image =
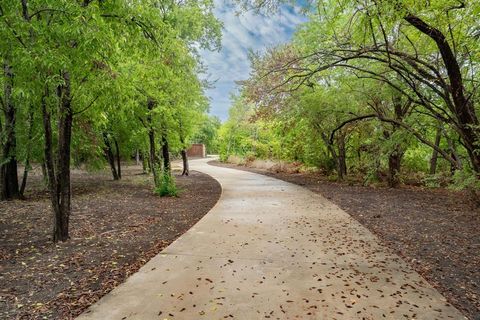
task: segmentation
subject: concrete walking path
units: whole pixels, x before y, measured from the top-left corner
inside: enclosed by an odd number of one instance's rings
[[[301,187],[269,177],[238,170],[210,166],[204,159],[191,161],[191,168],[208,174],[221,182],[223,193],[217,205],[192,228],[119,286],[80,316],[78,320],[221,319],[413,319],[466,319],[459,311],[447,303],[443,296],[402,260],[383,246],[373,234],[328,200]]]

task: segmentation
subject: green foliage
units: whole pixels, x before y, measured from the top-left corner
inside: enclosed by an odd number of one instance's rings
[[[179,195],[179,191],[176,185],[175,179],[174,176],[168,173],[163,172],[161,176],[161,181],[159,185],[155,187],[155,193],[163,197],[163,196],[176,197]]]
[[[393,2],[383,1],[328,1],[313,1],[307,11],[310,20],[299,27],[291,42],[251,57],[252,72],[250,78],[243,82],[240,95],[233,102],[229,119],[220,130],[220,155],[224,160],[233,155],[254,158],[269,158],[300,162],[308,166],[315,166],[329,175],[335,170],[341,179],[343,157],[347,173],[358,176],[365,183],[384,181],[393,186],[402,181],[423,180],[425,185],[442,185],[451,180],[454,186],[467,187],[479,180],[480,164],[480,109],[477,89],[480,45],[477,14],[480,10],[479,2],[465,1],[459,7],[456,1],[443,0],[424,2],[406,0]],[[259,5],[261,10],[269,11],[273,8],[260,1],[239,1],[247,7],[252,4]],[[452,167],[460,178],[448,179]],[[438,158],[435,167],[431,167],[433,158]],[[433,170],[437,175],[428,174]]]
[[[230,111],[230,119],[224,123],[219,130],[219,149],[220,159],[224,161],[231,155],[238,155],[243,157],[256,158],[280,158],[280,148],[279,141],[274,133],[272,124],[261,121],[254,121],[250,118],[254,115],[253,107],[240,97],[233,97],[234,104]]]
[[[95,169],[105,165],[103,133],[107,133],[118,145],[122,159],[127,160],[137,153],[146,154],[148,150],[147,133],[150,125],[158,136],[166,135],[173,153],[187,147],[194,134],[198,132],[198,124],[207,118],[208,104],[200,74],[204,71],[197,52],[199,48],[216,50],[220,47],[221,23],[213,16],[213,3],[209,0],[180,2],[143,0],[134,2],[121,0],[117,1],[26,0],[27,7],[22,8],[22,1],[6,0],[0,6],[0,57],[2,64],[8,64],[13,71],[15,79],[11,97],[16,111],[16,133],[17,145],[16,156],[20,162],[26,161],[27,151],[31,162],[43,163],[43,145],[42,100],[47,106],[47,110],[52,113],[52,124],[55,129],[59,99],[56,95],[56,87],[64,83],[59,71],[66,70],[70,73],[74,121],[72,143],[72,161],[74,165]],[[154,110],[149,111],[146,106],[148,98],[156,101]],[[29,137],[29,120],[30,109],[33,113],[32,132]],[[6,79],[2,72],[0,87],[4,86]],[[212,148],[216,148],[214,138],[210,137]],[[160,138],[155,141],[157,151],[160,146]],[[0,116],[0,125],[4,122],[3,112]],[[0,137],[5,133],[2,125]],[[145,123],[150,116],[151,124]],[[54,131],[54,144],[57,138]]]
[[[478,191],[476,192],[480,192],[480,180],[472,170],[468,168],[464,168],[463,170],[457,170],[453,176],[453,182],[452,189],[457,190],[465,190],[463,189]]]
[[[195,133],[190,140],[194,143],[201,143],[205,144],[206,148],[207,154],[218,154],[219,150],[218,132],[221,125],[220,120],[215,116],[204,116],[199,122]]]

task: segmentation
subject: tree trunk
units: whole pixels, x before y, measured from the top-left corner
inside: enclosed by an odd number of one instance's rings
[[[400,183],[399,175],[401,168],[401,162],[403,155],[403,151],[402,151],[400,146],[397,145],[394,151],[389,154],[388,163],[388,176],[387,178],[389,187],[394,188],[398,187]]]
[[[118,178],[120,179],[122,178],[121,169],[121,161],[119,145],[117,140],[114,136],[113,139],[115,146],[116,152],[117,170]]]
[[[41,166],[43,181],[45,185],[46,186],[48,187],[49,182],[47,170],[45,162],[45,161],[46,160],[42,161]]]
[[[71,106],[70,83],[70,77],[68,72],[62,72],[64,83],[57,88],[57,94],[59,98],[58,111],[58,143],[56,155],[56,164],[54,164],[54,153],[51,123],[51,116],[46,103],[48,95],[48,88],[46,88],[44,96],[42,98],[42,109],[45,140],[44,153],[45,163],[48,179],[48,184],[54,217],[53,233],[52,238],[54,242],[65,241],[69,238],[69,220],[71,209],[70,163],[71,150],[70,145],[73,120],[73,115]]]
[[[183,130],[182,133],[180,135],[180,140],[182,147],[181,154],[183,165],[182,177],[183,176],[188,176],[189,174],[189,165],[187,153],[185,147],[185,141],[183,133]],[[182,129],[181,123],[180,126]]]
[[[454,163],[451,163],[451,174],[454,175],[456,170],[462,170],[463,166],[462,161],[457,152],[457,151],[455,143],[452,138],[445,134],[449,148],[450,156],[454,161]]]
[[[43,97],[42,98],[42,113],[45,141],[44,149],[45,167],[47,175],[47,185],[49,190],[52,207],[54,215],[54,234],[52,238],[56,242],[55,227],[56,221],[58,216],[60,215],[59,211],[60,211],[58,199],[58,190],[56,181],[55,176],[56,176],[54,163],[53,156],[53,141],[51,123],[51,117],[50,113],[47,108],[46,101],[48,94],[47,88]]]
[[[25,164],[21,186],[19,191],[21,196],[23,197],[25,192],[26,186],[27,184],[28,174],[30,170],[30,160],[28,155],[25,161]]]
[[[184,148],[181,152],[182,159],[183,165],[182,177],[183,175],[188,176],[189,174],[189,165],[187,153],[185,149]]]
[[[337,164],[338,170],[337,168],[338,174],[338,176],[339,180],[343,180],[346,175],[347,175],[346,154],[345,138],[345,134],[344,132],[340,132],[337,136],[338,151]]]
[[[438,153],[437,149],[433,149],[432,156],[430,160],[430,166],[429,173],[432,175],[436,174],[438,158]],[[439,125],[437,129],[435,140],[435,145],[438,149],[440,146],[442,132],[442,128],[440,124]]]
[[[61,241],[66,241],[69,237],[69,220],[71,209],[71,196],[70,173],[71,141],[71,137],[73,121],[73,114],[71,106],[71,95],[70,76],[68,72],[64,71],[62,75],[64,82],[58,89],[58,93],[60,100],[59,106],[58,137],[58,143],[56,173],[57,201],[59,210],[55,216],[55,221],[53,233],[53,238],[54,242]]]
[[[155,135],[153,129],[152,129],[148,131],[149,145],[149,158],[148,165],[151,172],[153,173],[154,178],[155,182],[157,177],[156,175],[156,171],[154,167],[157,165],[156,160],[156,154],[155,139]]]
[[[163,167],[164,173],[170,175],[171,173],[171,167],[169,151],[169,146],[167,138],[165,133],[163,133],[162,136],[162,149]]]
[[[24,170],[20,192],[20,193],[23,198],[26,187],[29,172],[31,168],[30,163],[31,150],[30,146],[33,138],[34,116],[34,112],[33,105],[30,105],[29,109],[28,128],[27,147],[25,160],[24,165]],[[23,17],[26,22],[30,22],[31,18],[28,11],[28,5],[27,0],[21,0],[22,8],[22,13]],[[30,37],[33,38],[33,31],[34,30],[30,29]]]
[[[155,145],[155,132],[153,127],[152,118],[152,111],[156,104],[154,100],[148,97],[147,106],[149,112],[147,116],[148,133],[149,143],[149,161],[150,169],[153,175],[154,181],[155,186],[159,186],[160,182],[157,169],[158,169],[158,164]]]
[[[395,143],[394,149],[390,152],[388,160],[388,171],[387,180],[389,187],[394,188],[398,187],[400,183],[399,175],[401,170],[401,162],[405,151],[400,144]],[[402,102],[402,97],[398,95],[394,95],[392,101],[394,109],[395,120],[402,122],[411,105],[411,101]],[[391,132],[384,129],[384,135],[386,139],[392,139],[392,135],[399,130],[399,126],[393,122]]]
[[[146,156],[145,152],[142,151],[142,158],[141,156],[142,163],[142,167],[143,173],[147,173],[149,169],[149,160],[148,162],[149,157],[147,156]]]
[[[28,176],[28,174],[31,169],[30,162],[31,150],[30,146],[32,141],[33,136],[34,116],[33,107],[31,104],[30,107],[28,119],[28,130],[27,139],[28,143],[27,147],[25,160],[24,165],[24,170],[21,187],[20,188],[20,193],[23,198],[24,194],[26,187]]]
[[[2,150],[2,157],[0,161],[0,183],[1,185],[0,200],[5,200],[19,198],[21,196],[19,191],[18,180],[16,150],[16,136],[15,132],[16,116],[16,111],[12,100],[13,78],[13,73],[9,65],[5,62],[3,67],[4,71],[4,99],[3,106],[5,122],[3,133]]]
[[[140,165],[140,154],[138,148],[136,151],[135,158],[137,167],[138,166]]]
[[[119,176],[115,166],[115,160],[112,148],[108,134],[104,132],[102,134],[105,146],[104,151],[105,156],[108,162],[111,169],[113,180],[119,180]]]
[[[328,152],[331,158],[331,160],[330,158],[332,164],[331,166],[330,164],[328,169],[330,173],[333,168],[333,163],[337,169],[338,171],[338,158],[337,153],[333,145],[330,141],[330,140],[326,135],[324,132],[320,132],[321,137],[327,147]]]
[[[480,142],[480,124],[472,100],[465,95],[465,89],[463,83],[463,79],[460,67],[455,55],[450,46],[444,34],[438,29],[434,28],[418,17],[410,14],[403,18],[415,28],[429,37],[435,42],[440,53],[446,69],[450,84],[450,91],[454,106],[454,112],[458,123],[457,126],[460,132],[462,140],[470,159],[472,167],[476,173],[480,173],[480,154],[477,149]],[[477,176],[480,178],[480,174]]]

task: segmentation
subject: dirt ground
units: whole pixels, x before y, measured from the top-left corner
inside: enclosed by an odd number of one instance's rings
[[[455,306],[472,320],[480,320],[480,210],[470,203],[468,195],[443,189],[425,189],[405,186],[395,189],[380,187],[368,187],[328,181],[325,177],[318,174],[273,172],[265,170],[216,162],[209,162],[215,165],[240,169],[263,174],[303,186],[325,197],[335,203],[379,237],[385,244],[401,256],[445,296],[449,302]]]
[[[175,177],[181,192],[178,198],[159,197],[153,194],[150,177],[141,174],[141,167],[125,167],[122,181],[112,181],[108,172],[92,173],[76,170],[72,174],[73,197],[71,221],[71,240],[55,245],[50,241],[52,218],[47,194],[38,175],[31,178],[26,200],[20,201],[0,202],[0,319],[71,319],[127,278],[156,254],[195,224],[217,202],[222,189],[214,179],[204,174],[193,171],[189,177]]]

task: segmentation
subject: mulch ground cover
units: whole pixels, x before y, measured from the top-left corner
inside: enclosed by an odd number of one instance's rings
[[[52,216],[48,196],[39,175],[31,177],[25,200],[0,202],[0,319],[72,319],[135,272],[151,258],[185,232],[210,210],[217,201],[221,192],[221,187],[215,180],[207,175],[193,171],[189,177],[175,177],[181,191],[179,197],[160,197],[152,193],[151,177],[141,174],[141,168],[132,166],[124,169],[122,181],[112,181],[107,172],[93,173],[75,170],[72,176],[73,197],[70,227],[71,240],[54,245],[51,241]]]
[[[405,186],[395,189],[383,187],[370,187],[345,183],[332,182],[320,174],[275,172],[259,169],[216,162],[209,162],[215,165],[245,170],[266,175],[299,185],[322,195],[336,204],[380,238],[386,246],[390,247],[445,296],[449,302],[455,306],[471,319],[480,320],[480,210],[476,208],[467,194],[443,189],[426,189],[418,187]]]

